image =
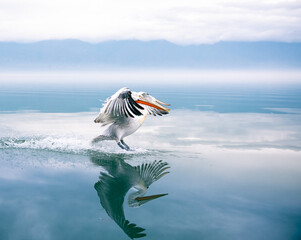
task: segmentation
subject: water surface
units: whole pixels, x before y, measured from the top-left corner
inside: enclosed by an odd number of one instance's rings
[[[15,86],[2,88],[0,95],[0,222],[0,239],[128,239],[132,238],[161,239],[301,239],[301,153],[301,87],[288,85],[266,86],[236,86],[214,85],[194,88],[190,86],[161,88],[145,87],[146,91],[161,100],[172,104],[172,113],[163,117],[148,117],[142,128],[125,140],[134,150],[130,152],[123,151],[113,142],[103,142],[93,146],[90,139],[98,135],[99,126],[93,122],[102,101],[119,88],[115,86],[105,88],[88,86],[59,88],[55,87]],[[156,199],[138,203],[127,203],[138,190],[132,187],[142,182],[148,187],[145,196],[156,195]]]

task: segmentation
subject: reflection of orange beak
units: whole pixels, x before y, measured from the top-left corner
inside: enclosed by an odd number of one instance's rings
[[[161,194],[146,196],[140,197],[136,197],[135,200],[140,201],[147,201],[155,199],[163,196],[168,195],[167,193],[165,194]]]
[[[135,102],[142,104],[155,108],[160,110],[169,112],[171,110],[159,104],[153,103],[151,103],[145,100],[138,100]],[[169,104],[166,104],[158,100],[156,100],[157,102],[167,106],[169,106]]]

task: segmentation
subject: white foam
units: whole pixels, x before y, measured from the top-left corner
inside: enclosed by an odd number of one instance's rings
[[[81,137],[55,136],[51,136],[41,137],[33,136],[35,137],[24,137],[10,138],[2,139],[0,143],[1,143],[0,148],[9,148],[32,149],[47,150],[54,151],[71,153],[80,154],[84,154],[90,151],[109,153],[136,154],[147,153],[148,150],[140,148],[132,148],[132,151],[126,151],[118,147],[115,142],[103,142],[95,144],[92,144],[90,139],[84,139]]]
[[[0,123],[0,148],[12,148],[37,149],[63,152],[80,154],[84,154],[90,151],[109,153],[136,154],[147,153],[148,150],[141,148],[137,148],[131,146],[132,151],[126,151],[119,148],[115,141],[108,141],[100,142],[96,144],[92,144],[92,140],[100,134],[100,128],[99,124],[95,124],[93,120],[97,113],[30,113],[19,112],[12,114],[1,114]]]

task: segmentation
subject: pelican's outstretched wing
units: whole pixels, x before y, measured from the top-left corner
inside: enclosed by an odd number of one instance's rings
[[[149,115],[152,115],[157,116],[157,115],[161,116],[167,114],[168,114],[168,112],[164,110],[157,109],[152,107],[146,106],[147,111]]]
[[[155,161],[151,163],[144,163],[141,165],[135,167],[142,179],[144,180],[146,187],[149,187],[152,183],[156,181],[165,175],[169,173],[170,172],[164,171],[167,170],[169,168],[168,163],[164,162],[161,160],[159,161]]]
[[[103,123],[101,124],[106,125],[115,121],[121,117],[130,117],[134,118],[136,116],[141,116],[142,114],[139,110],[143,110],[144,108],[135,102],[131,95],[133,93],[127,88],[122,88],[113,95],[107,99],[97,118],[93,121]]]
[[[130,187],[127,183],[123,183],[120,179],[113,177],[105,173],[101,173],[99,180],[94,186],[95,190],[96,190],[100,200],[101,204],[108,214],[116,223],[131,239],[144,237],[146,234],[142,232],[146,229],[137,226],[133,223],[131,223],[127,220],[125,218],[123,206],[124,198],[126,193]]]
[[[148,114],[156,116],[157,115],[161,116],[167,114],[168,114],[170,109],[166,108],[166,106],[170,106],[170,105],[158,100],[147,93],[143,93],[142,96],[146,101],[140,100],[137,101],[137,103],[142,103],[143,105],[146,109],[148,113]]]
[[[144,237],[147,235],[142,231],[145,231],[145,229],[137,226],[136,224],[132,223],[131,223],[127,220],[123,218],[122,219],[115,221],[122,229],[131,239]]]

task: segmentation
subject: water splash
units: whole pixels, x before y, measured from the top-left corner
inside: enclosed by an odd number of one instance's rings
[[[115,142],[101,142],[96,144],[92,144],[90,139],[86,139],[79,136],[34,136],[30,137],[26,136],[27,137],[0,138],[0,149],[26,149],[45,150],[58,152],[78,154],[82,154],[86,155],[92,152],[97,153],[103,153],[126,154],[144,154],[150,151],[145,149],[139,148],[132,148],[132,151],[126,151],[121,149],[117,146]]]

